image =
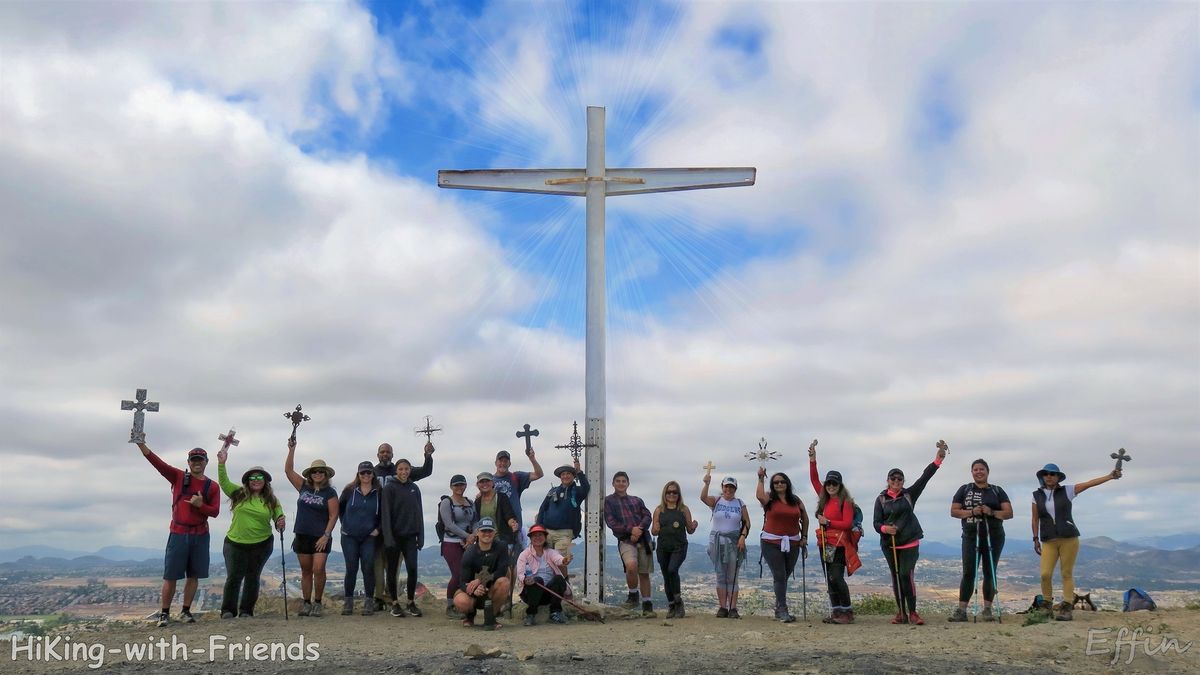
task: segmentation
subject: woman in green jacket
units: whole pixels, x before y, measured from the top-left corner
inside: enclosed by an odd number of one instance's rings
[[[230,480],[226,468],[227,451],[223,449],[218,454],[218,478],[222,491],[230,498],[232,519],[223,547],[223,554],[227,572],[221,612],[222,619],[252,616],[259,592],[260,575],[273,550],[272,523],[277,530],[282,531],[285,523],[283,509],[271,488],[271,475],[261,467],[255,466],[243,473],[240,485]]]

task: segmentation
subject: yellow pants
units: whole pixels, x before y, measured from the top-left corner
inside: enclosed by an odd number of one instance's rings
[[[1073,574],[1073,569],[1080,545],[1080,541],[1078,537],[1052,539],[1041,544],[1042,549],[1040,567],[1041,591],[1047,602],[1053,602],[1053,587],[1052,583],[1054,568],[1061,559],[1061,574],[1063,586],[1063,601],[1069,603],[1073,602],[1075,588]]]

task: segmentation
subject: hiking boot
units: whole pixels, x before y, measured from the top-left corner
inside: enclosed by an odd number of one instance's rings
[[[556,612],[551,612],[549,618],[550,622],[554,624],[566,624],[567,621],[562,611],[558,611]]]
[[[536,625],[535,616],[534,614],[526,614],[524,620],[523,625],[527,627],[531,627]]]
[[[839,615],[834,617],[834,623],[839,624],[846,625],[854,623],[854,614],[852,609],[841,609]]]
[[[310,616],[312,611],[313,606],[310,601],[304,600],[301,608],[297,615],[300,616]]]
[[[740,615],[736,608],[729,608],[728,612],[727,617],[731,619],[740,619]]]
[[[963,608],[960,607],[955,609],[947,619],[948,622],[967,622],[968,618],[967,611]]]
[[[311,607],[310,616],[313,617],[319,617],[323,616],[323,609],[322,602],[318,600],[313,602]]]
[[[180,618],[183,623],[192,624],[196,623],[196,619],[189,610],[182,610],[180,616]]]
[[[652,601],[647,600],[642,602],[642,607],[641,614],[643,618],[657,618],[657,613],[653,609]]]
[[[1054,618],[1058,621],[1073,621],[1073,607],[1064,600],[1058,607]]]
[[[410,601],[407,606],[406,610],[408,614],[414,617],[419,617],[423,616],[423,613],[413,601]]]
[[[393,603],[390,613],[392,617],[403,618],[405,614],[403,609],[399,602]]]
[[[676,601],[676,618],[680,619],[685,618],[685,613],[684,602],[680,599]]]
[[[916,611],[910,613],[909,618],[909,623],[916,625],[924,625],[924,621]]]
[[[729,610],[724,607],[720,607],[716,613],[716,618],[727,618],[729,615]]]
[[[890,624],[908,624],[908,618],[902,611],[898,611],[897,613],[890,622]]]
[[[375,612],[375,603],[369,599],[364,601],[364,603],[361,612],[361,616],[372,616]]]
[[[253,618],[253,612],[247,611],[240,611],[237,618]]]
[[[385,602],[381,599],[375,598],[373,602],[374,607],[374,611],[381,612],[385,610],[386,606]]]
[[[629,593],[626,600],[620,605],[623,609],[630,610],[637,608],[638,604],[638,594],[634,593]]]
[[[340,613],[343,615],[352,615],[354,612],[354,598],[351,596],[344,596],[343,607]]]
[[[235,618],[234,612],[229,611],[223,611],[221,615],[221,619],[231,619]]]
[[[841,617],[842,609],[834,608],[829,616],[822,618],[822,623],[831,624],[836,624]]]
[[[462,612],[461,614],[454,605],[448,605],[446,608],[446,618],[448,619],[457,620],[463,618]]]
[[[775,619],[785,623],[791,623],[795,621],[795,617],[791,615],[787,606],[780,606],[775,609]]]
[[[985,622],[994,622],[996,619],[991,606],[985,606],[982,611],[979,618]]]
[[[161,611],[158,616],[157,627],[162,628],[167,627],[169,623],[169,611]]]

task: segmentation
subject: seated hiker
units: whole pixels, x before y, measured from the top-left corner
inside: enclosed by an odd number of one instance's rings
[[[566,623],[562,608],[562,596],[566,589],[566,580],[562,572],[562,567],[564,556],[555,549],[547,548],[547,529],[540,525],[533,525],[527,533],[531,545],[521,553],[516,564],[516,577],[521,587],[519,594],[522,601],[526,603],[526,616],[523,625],[530,626],[535,625],[535,617],[540,606],[548,605],[550,609],[550,622],[558,624]]]
[[[477,609],[484,607],[489,597],[494,607],[502,607],[507,600],[510,589],[510,583],[506,575],[509,568],[508,549],[496,541],[496,526],[493,520],[485,517],[479,520],[475,526],[477,541],[464,551],[460,579],[460,587],[454,598],[455,607],[464,615],[463,624],[466,628],[473,626]],[[497,621],[495,628],[502,627]]]

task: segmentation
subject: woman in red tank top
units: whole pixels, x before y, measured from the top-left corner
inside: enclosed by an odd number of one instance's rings
[[[808,520],[808,515],[801,499],[794,494],[790,478],[780,471],[771,476],[769,493],[764,487],[766,468],[759,467],[756,497],[764,509],[764,523],[761,535],[760,550],[772,572],[775,597],[775,618],[785,623],[796,621],[787,607],[786,591],[787,579],[793,572],[799,555],[806,555]]]

